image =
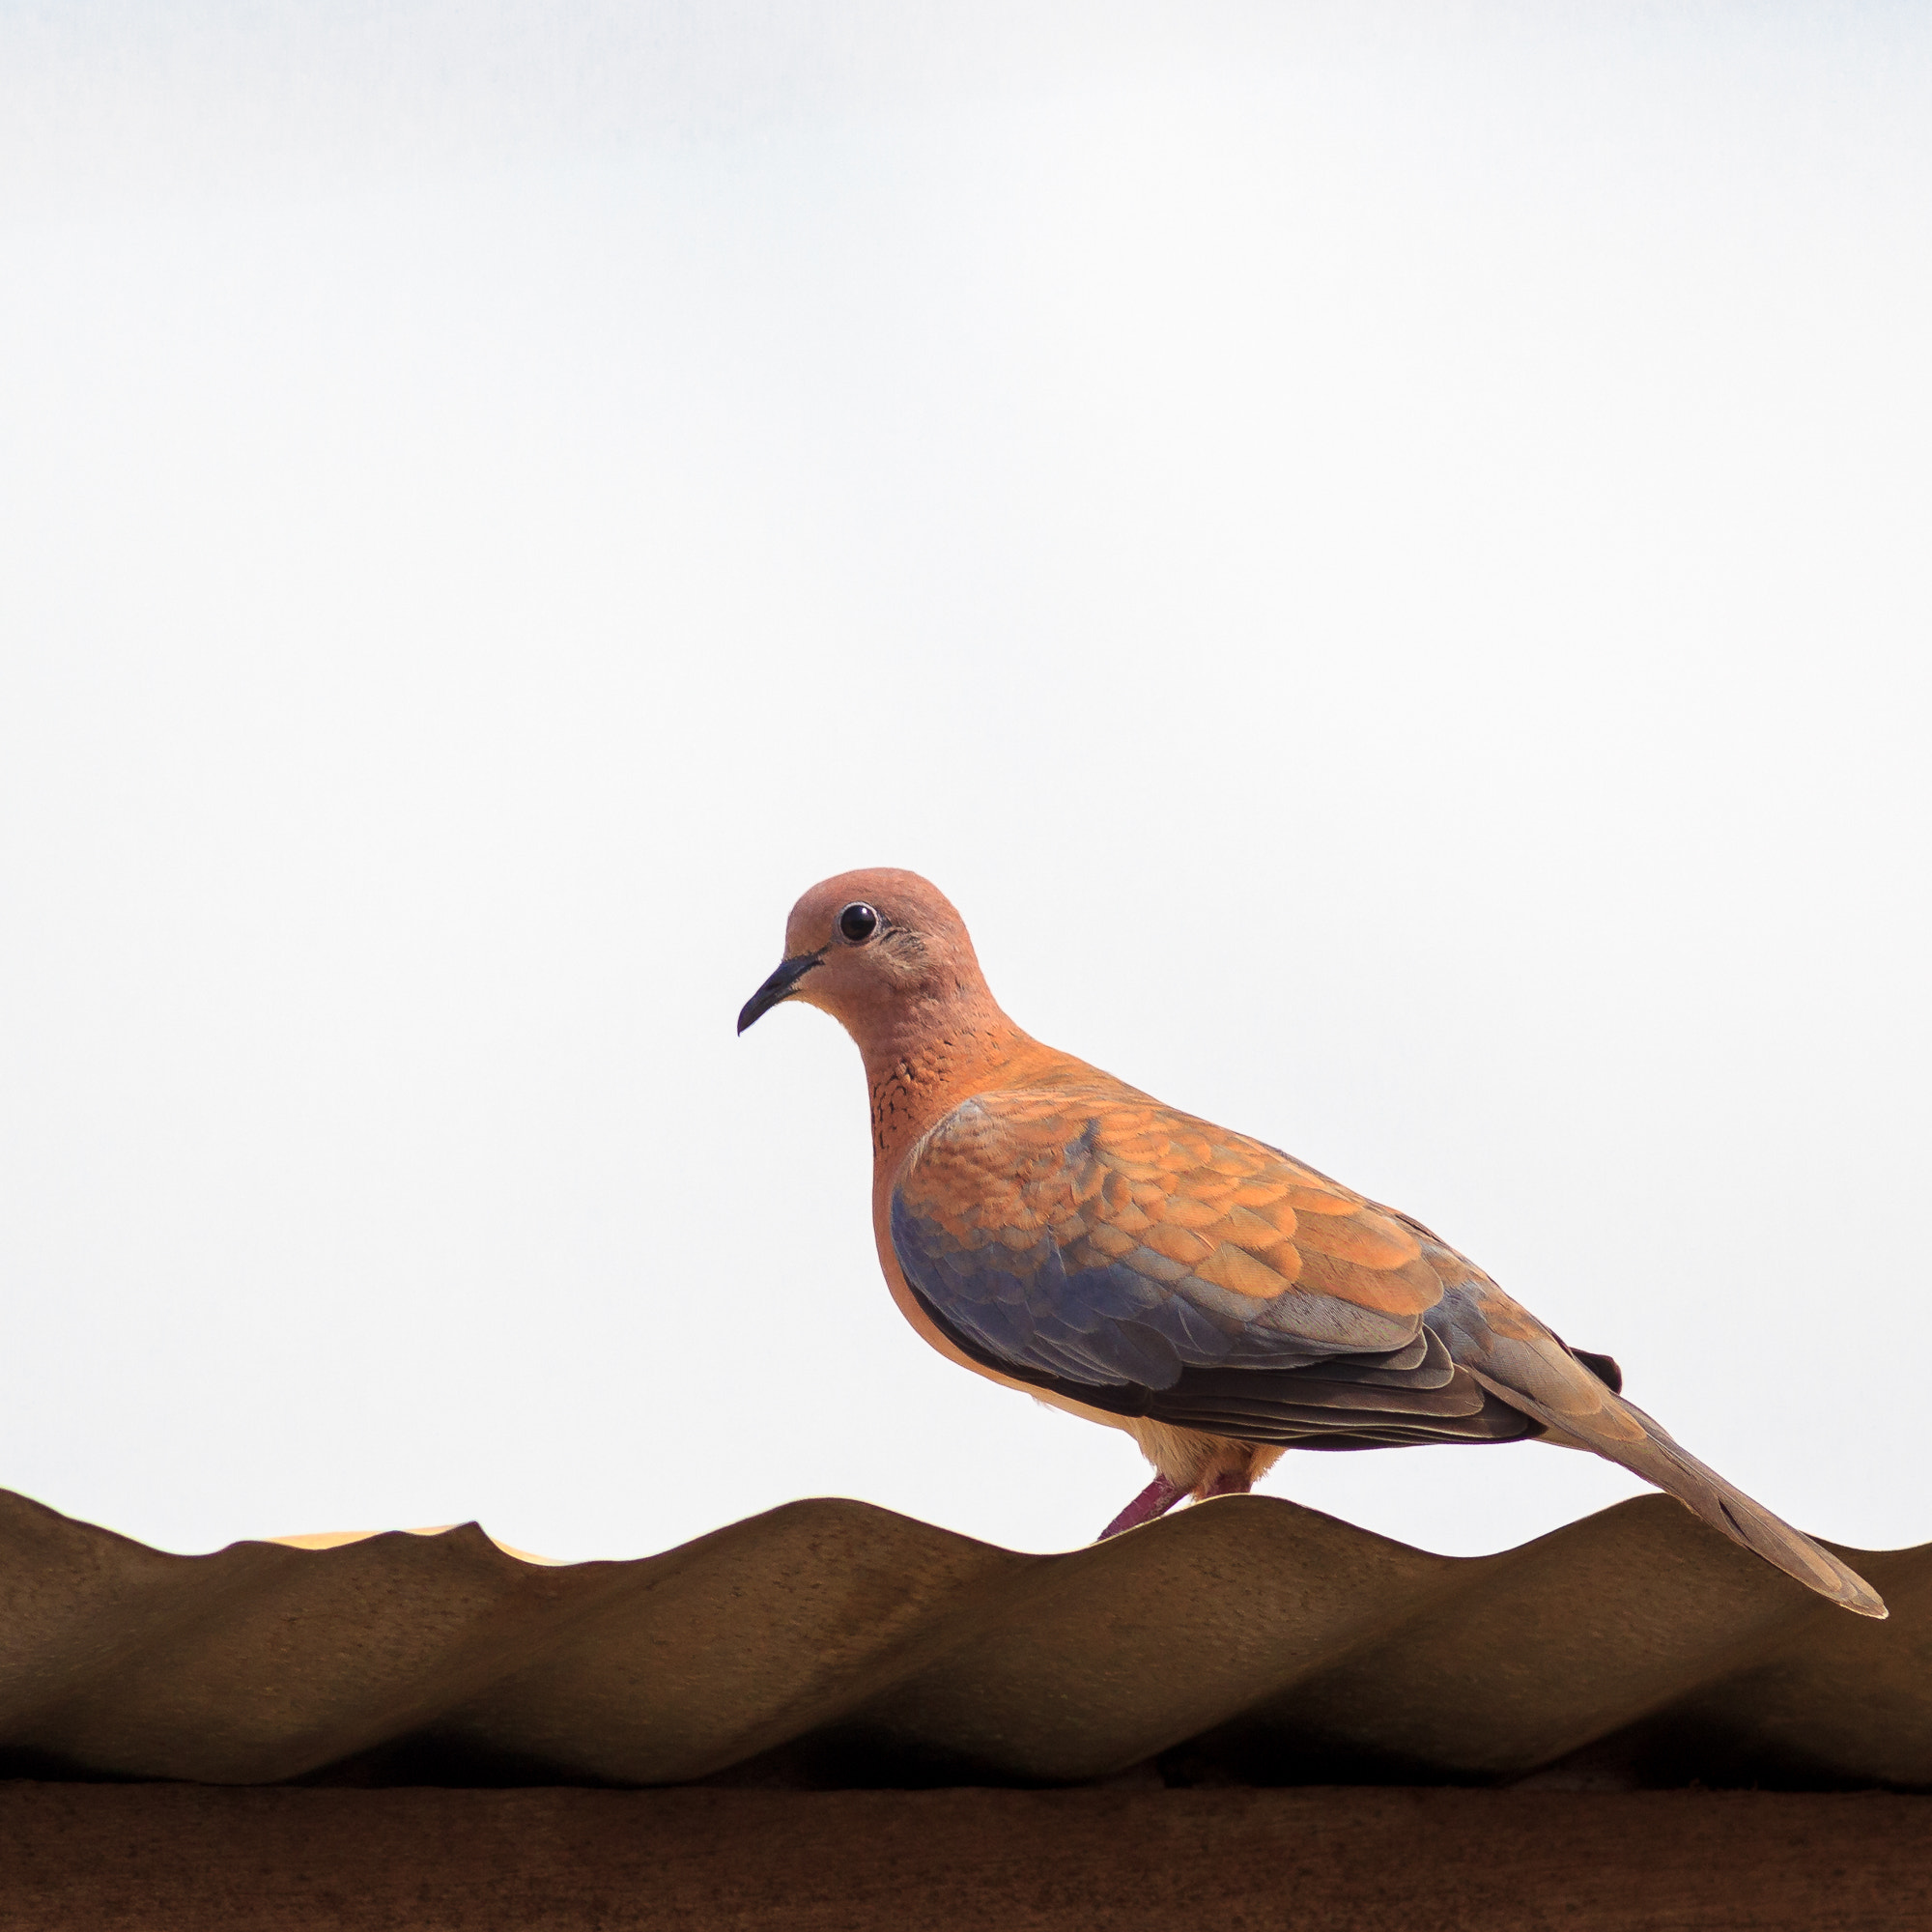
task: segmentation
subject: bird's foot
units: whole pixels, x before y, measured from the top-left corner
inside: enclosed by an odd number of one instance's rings
[[[1225,1495],[1243,1494],[1250,1492],[1253,1479],[1245,1472],[1224,1471],[1201,1488],[1197,1492],[1196,1499],[1202,1501]]]
[[[1096,1540],[1102,1541],[1161,1517],[1188,1495],[1189,1490],[1162,1475],[1158,1476],[1109,1523]]]

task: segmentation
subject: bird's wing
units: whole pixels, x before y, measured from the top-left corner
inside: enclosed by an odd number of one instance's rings
[[[1247,1439],[1351,1448],[1437,1439],[1499,1439],[1541,1433],[1535,1423],[1455,1368],[1443,1340],[1425,1320],[1444,1295],[1420,1234],[1400,1218],[1265,1145],[1189,1117],[1096,1079],[989,1093],[958,1106],[917,1148],[891,1199],[892,1242],[907,1281],[940,1329],[983,1365],[1097,1407]]]

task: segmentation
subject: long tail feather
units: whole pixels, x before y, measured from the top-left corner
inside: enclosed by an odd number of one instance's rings
[[[1616,1392],[1540,1321],[1474,1270],[1446,1296],[1439,1316],[1453,1358],[1494,1395],[1543,1423],[1555,1436],[1617,1463],[1681,1501],[1704,1521],[1825,1598],[1861,1615],[1883,1619],[1889,1612],[1876,1591],[1838,1558],[1750,1498],[1678,1444],[1660,1424]]]
[[[1584,1410],[1562,1410],[1477,1372],[1500,1398],[1523,1408],[1559,1435],[1629,1469],[1686,1505],[1704,1521],[1825,1598],[1858,1614],[1881,1619],[1889,1614],[1878,1593],[1853,1570],[1806,1535],[1783,1521],[1679,1445],[1651,1416],[1604,1387],[1591,1391],[1592,1406]]]

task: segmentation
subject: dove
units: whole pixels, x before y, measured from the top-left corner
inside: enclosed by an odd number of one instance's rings
[[[1628,1399],[1613,1359],[1571,1347],[1426,1225],[1359,1194],[1264,1142],[1189,1115],[1023,1032],[993,1000],[960,914],[931,883],[906,870],[848,871],[810,888],[788,916],[783,959],[739,1012],[740,1035],[781,1003],[805,1003],[838,1019],[860,1048],[870,1096],[875,1239],[884,1279],[899,1310],[927,1344],[965,1369],[1134,1437],[1155,1476],[1101,1535],[1138,1528],[1181,1502],[1244,1492],[1289,1450],[1541,1440],[1604,1456],[1678,1499],[1705,1522],[1833,1603],[1868,1617],[1888,1614],[1877,1593],[1843,1562],[1722,1479]]]

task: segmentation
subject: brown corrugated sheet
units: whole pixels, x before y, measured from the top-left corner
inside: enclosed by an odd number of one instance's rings
[[[470,1526],[433,1536],[390,1534],[320,1550],[246,1542],[204,1557],[170,1556],[0,1492],[0,1769],[16,1776],[270,1781],[666,1784],[702,1779],[819,1786],[1083,1782],[1141,1768],[1170,1783],[1505,1782],[1932,1787],[1932,1549],[1843,1553],[1885,1593],[1893,1616],[1876,1624],[1832,1609],[1657,1496],[1628,1502],[1502,1555],[1460,1560],[1415,1551],[1280,1499],[1229,1497],[1100,1546],[1044,1557],[996,1549],[855,1501],[796,1502],[652,1558],[552,1567],[518,1560]]]
[[[65,1784],[0,1785],[0,1926],[7,1932],[1896,1932],[1932,1923],[1932,1800],[1882,1794],[1305,1789],[848,1791],[340,1790]]]

